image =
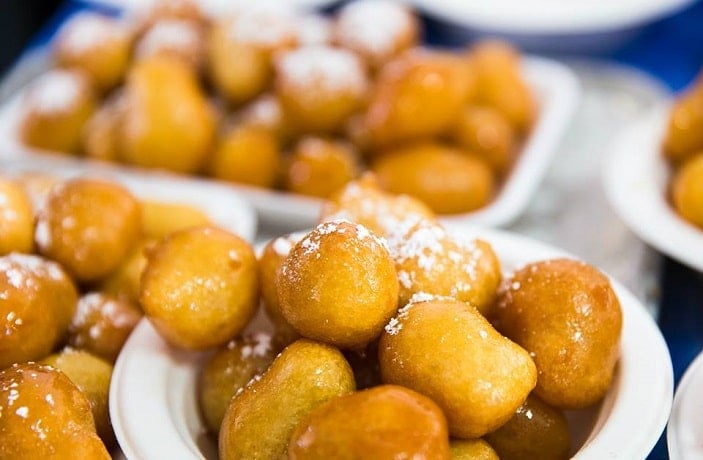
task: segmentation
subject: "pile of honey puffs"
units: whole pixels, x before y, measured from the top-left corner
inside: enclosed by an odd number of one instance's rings
[[[464,213],[483,207],[493,199],[511,169],[537,115],[536,99],[520,73],[520,54],[505,43],[487,42],[454,51],[422,48],[420,24],[413,11],[399,3],[387,0],[363,0],[349,3],[330,16],[293,11],[275,2],[239,2],[225,13],[209,18],[193,0],[165,0],[120,20],[92,13],[77,14],[62,27],[52,43],[54,69],[40,77],[27,91],[19,127],[20,140],[32,147],[148,168],[156,168],[324,198],[367,170],[374,173],[383,190],[416,196],[438,214]]]
[[[668,192],[671,203],[678,214],[683,218],[699,228],[703,228],[703,79],[699,78],[687,91],[676,100],[670,112],[663,144],[663,155],[671,167],[672,173]]]

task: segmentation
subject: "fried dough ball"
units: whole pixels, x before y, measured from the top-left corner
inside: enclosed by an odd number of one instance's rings
[[[129,191],[119,184],[102,180],[83,178],[75,178],[66,181],[53,189],[43,210],[39,215],[35,236],[37,247],[40,253],[60,263],[79,281],[93,281],[102,278],[118,267],[140,237],[141,219],[138,203]]]
[[[137,28],[142,32],[146,31],[158,22],[170,20],[179,21],[187,21],[199,26],[204,26],[207,22],[207,18],[198,1],[194,0],[158,0],[154,1],[145,2],[141,5],[135,5],[143,8],[135,10],[134,22],[137,24]]]
[[[156,55],[167,55],[182,61],[197,73],[204,65],[206,55],[204,30],[192,21],[170,19],[157,21],[140,37],[135,46],[135,56],[136,60],[152,57]]]
[[[568,259],[555,259],[532,263],[515,272],[512,278],[507,281],[492,315],[497,329],[529,351],[535,362],[539,373],[535,394],[547,403],[558,408],[573,409],[586,407],[599,401],[607,392],[610,387],[620,353],[620,341],[622,326],[622,314],[619,301],[607,277],[595,268],[582,262]]]
[[[208,430],[216,436],[219,432],[221,424],[230,401],[235,394],[244,388],[255,376],[259,376],[266,371],[278,352],[271,343],[272,337],[264,333],[258,333],[253,335],[237,338],[217,350],[207,361],[199,377],[198,388],[198,401],[207,426]]]
[[[234,126],[221,136],[209,161],[209,172],[213,177],[229,181],[263,187],[273,187],[277,181],[281,160],[280,149],[276,138],[272,131],[265,128],[253,125],[244,124]]]
[[[34,246],[34,212],[32,203],[29,196],[23,187],[17,181],[0,177],[0,236],[0,255],[4,255],[12,252],[31,253]]]
[[[348,183],[336,193],[323,203],[321,211],[320,222],[341,219],[345,219],[363,225],[376,234],[388,238],[404,222],[409,221],[428,220],[432,221],[436,220],[436,216],[429,207],[419,200],[408,195],[387,193],[380,188],[376,179],[372,173],[367,172],[358,179]]]
[[[456,144],[483,159],[496,173],[497,177],[504,177],[509,171],[515,159],[516,153],[517,137],[511,125],[501,113],[491,107],[467,106],[462,110],[451,131],[451,136]]]
[[[146,251],[157,242],[153,239],[143,239],[138,242],[124,259],[121,264],[106,277],[101,280],[97,285],[98,290],[122,302],[128,303],[134,306],[139,306],[139,288],[141,275],[147,263]]]
[[[60,70],[56,69],[43,74],[29,89],[24,101],[24,110],[20,124],[20,136],[23,142],[29,146],[51,151],[70,153],[75,153],[79,151],[81,142],[82,130],[94,111],[97,102],[91,86],[84,74],[73,70]]]
[[[90,76],[97,88],[106,91],[116,86],[123,78],[128,66],[131,55],[132,36],[128,27],[119,20],[95,13],[88,13],[84,12],[72,17],[60,30],[54,42],[53,56],[58,66],[66,68],[78,68]]]
[[[140,206],[142,217],[142,233],[148,238],[160,238],[176,231],[191,227],[212,224],[211,220],[205,212],[192,205],[175,202],[169,202],[146,200],[140,200]]]
[[[398,281],[393,262],[384,242],[362,226],[344,221],[322,223],[295,245],[281,267],[277,280],[279,300],[284,318],[303,336],[345,348],[361,348],[380,335],[384,326],[396,310],[398,297]]]
[[[110,383],[113,367],[108,362],[85,351],[78,351],[67,348],[42,360],[41,364],[53,367],[64,373],[89,401],[97,433],[107,448],[112,448],[117,444],[109,416],[108,405]]]
[[[286,320],[281,310],[277,285],[277,278],[283,262],[293,248],[306,234],[300,233],[293,233],[272,239],[265,245],[258,259],[258,265],[261,300],[266,313],[273,324],[278,339],[286,345],[301,337]]]
[[[703,149],[703,80],[675,101],[671,109],[663,143],[663,155],[671,164],[679,164]]]
[[[511,418],[537,383],[537,371],[528,351],[501,335],[474,307],[452,299],[432,299],[423,301],[419,299],[402,308],[386,327],[379,344],[379,357],[383,382],[408,387],[432,399],[442,408],[448,420],[450,435],[462,438],[477,438],[496,429]]]
[[[171,344],[182,348],[199,350],[224,344],[242,331],[255,312],[258,300],[258,286],[256,257],[250,245],[238,236],[214,227],[205,226],[183,230],[172,234],[164,239],[147,254],[148,261],[141,278],[140,303],[146,315],[160,334]]]
[[[4,293],[0,300],[0,341],[0,370],[14,363],[19,363],[40,359],[48,355],[65,335],[72,316],[75,312],[78,293],[71,280],[58,264],[38,256],[13,253],[0,258],[0,292]]]
[[[367,143],[373,148],[383,147],[405,141],[430,137],[445,132],[456,119],[473,90],[473,73],[466,61],[457,55],[446,52],[413,49],[403,54],[383,67],[375,84],[368,107],[364,113],[360,122]]]
[[[289,441],[295,428],[305,416],[315,408],[329,400],[354,391],[354,379],[351,369],[341,353],[334,347],[304,339],[300,339],[288,346],[278,355],[269,368],[260,378],[252,380],[229,404],[219,434],[219,455],[221,460],[250,459],[254,458],[271,459],[286,458]]]
[[[331,43],[333,39],[333,24],[332,20],[320,14],[312,13],[308,14],[303,14],[298,17],[296,21],[297,29],[297,42],[300,47],[319,45],[326,45]]]
[[[121,159],[128,163],[144,167],[162,168],[178,172],[193,173],[200,171],[204,164],[214,141],[216,127],[213,111],[193,72],[179,60],[164,55],[138,61],[131,69],[128,76],[125,95],[126,107],[120,130],[120,147]]]
[[[686,220],[699,227],[703,228],[703,151],[694,156],[678,169],[674,174],[671,183],[671,197],[675,210]]]
[[[68,344],[78,350],[84,350],[110,363],[114,363],[127,339],[142,317],[142,313],[138,308],[127,302],[121,301],[101,292],[92,292],[82,295],[77,304],[76,311],[68,330]]]
[[[289,139],[291,132],[290,122],[286,120],[279,100],[274,94],[266,93],[254,100],[239,111],[237,115],[237,121],[242,124],[264,128],[274,134],[277,140],[281,143]]]
[[[477,87],[475,97],[476,102],[493,107],[506,118],[517,132],[523,134],[529,131],[537,115],[537,103],[530,88],[521,76],[519,52],[506,42],[494,41],[485,41],[475,45],[469,50],[477,76]]]
[[[440,224],[425,220],[414,222],[408,221],[389,237],[388,242],[391,254],[395,262],[400,285],[399,304],[404,305],[417,293],[434,296],[449,297],[468,303],[485,315],[497,297],[501,278],[500,262],[492,247],[486,242],[457,232],[444,229]]]
[[[450,451],[452,460],[500,460],[500,458],[493,448],[487,442],[482,439],[452,439],[450,442]]]
[[[110,459],[108,452],[96,433],[90,403],[80,390],[62,372],[51,367],[32,363],[15,365],[0,372],[0,453],[0,459],[17,460],[31,458],[63,458]]]
[[[418,43],[419,37],[419,23],[412,11],[406,6],[396,2],[387,0],[363,0],[347,3],[337,14],[333,30],[335,43],[343,47],[348,48],[361,55],[371,68],[379,68],[390,59]]]
[[[358,175],[360,168],[357,155],[349,143],[317,137],[310,136],[299,139],[291,155],[288,159],[285,175],[285,188],[293,193],[324,198],[328,197]]]
[[[441,214],[453,214],[474,211],[488,204],[495,194],[496,182],[491,169],[484,161],[459,149],[432,142],[425,142],[400,147],[386,151],[375,159],[371,166],[372,171],[376,174],[381,187],[391,192],[412,195],[425,203],[435,212]]]
[[[217,21],[212,26],[208,39],[209,72],[214,85],[227,101],[235,105],[252,99],[261,94],[270,83],[273,77],[272,55],[294,46],[297,41],[297,30],[294,18],[286,8],[279,5],[272,6],[261,4],[239,10],[232,15]]]
[[[292,435],[288,447],[288,456],[292,459],[324,460],[334,458],[358,458],[382,460],[389,459],[412,458],[434,460],[449,460],[449,445],[446,419],[440,408],[430,399],[412,390],[394,385],[382,385],[377,387],[344,395],[331,400],[312,410],[298,425]]]
[[[361,108],[368,84],[364,68],[357,56],[350,51],[320,45],[300,48],[282,54],[275,59],[275,69],[276,75],[274,85],[286,118],[293,124],[296,131],[303,133],[332,133],[341,131],[350,115]]]
[[[83,154],[88,157],[93,159],[111,162],[119,161],[120,157],[120,143],[119,134],[120,124],[125,108],[124,92],[117,91],[97,108],[85,125],[82,134],[82,146]]]
[[[485,438],[493,447],[502,460],[559,460],[569,458],[570,436],[566,417],[562,412],[549,406],[534,395],[530,395],[522,406],[518,409],[513,417],[496,431],[487,434]]]

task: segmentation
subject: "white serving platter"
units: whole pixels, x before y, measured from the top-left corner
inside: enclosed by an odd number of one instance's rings
[[[677,214],[667,200],[667,189],[670,171],[661,154],[661,147],[670,108],[667,104],[643,116],[625,128],[615,140],[604,157],[603,170],[603,183],[610,203],[618,215],[631,230],[644,241],[659,251],[703,273],[703,230],[686,221]]]
[[[114,370],[110,396],[110,411],[117,438],[127,458],[146,460],[164,458],[184,460],[217,458],[215,443],[205,436],[205,428],[198,411],[196,391],[197,376],[206,354],[179,351],[167,345],[147,320],[143,320],[127,342]],[[613,384],[603,401],[592,409],[568,414],[573,442],[573,459],[644,459],[656,443],[666,424],[671,406],[673,391],[673,376],[671,360],[666,344],[658,328],[641,303],[617,281],[611,280],[623,310],[623,326],[620,358]],[[533,261],[549,258],[569,256],[562,251],[519,235],[497,230],[480,230],[463,224],[449,226],[469,234],[473,234],[490,242],[497,253],[506,273]],[[269,326],[260,315],[249,330],[264,330]]]

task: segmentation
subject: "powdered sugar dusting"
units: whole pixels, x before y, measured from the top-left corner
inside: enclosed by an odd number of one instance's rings
[[[71,71],[55,69],[48,72],[41,76],[32,87],[28,95],[28,103],[29,107],[42,113],[54,114],[67,112],[76,106],[81,96],[81,92],[84,88],[84,80],[80,75]]]
[[[82,13],[75,16],[61,29],[58,41],[64,52],[80,54],[86,52],[100,50],[105,44],[115,40],[123,39],[127,32],[125,28],[118,22],[100,14],[90,13]]]
[[[377,57],[387,56],[393,52],[399,37],[406,33],[414,27],[412,14],[404,7],[396,2],[388,0],[360,0],[349,4],[342,9],[338,17],[337,28],[337,39],[343,45]]]
[[[242,113],[247,122],[266,127],[274,127],[281,123],[283,114],[280,103],[274,95],[270,94],[262,96],[243,109]]]
[[[332,39],[332,25],[329,19],[317,14],[309,14],[298,18],[297,23],[298,41],[301,46],[318,45],[330,43]]]
[[[266,357],[264,356],[271,351],[271,342],[272,340],[271,335],[261,332],[254,334],[250,343],[246,343],[241,349],[241,355],[242,359]]]
[[[355,96],[363,95],[367,86],[367,81],[364,69],[358,57],[351,52],[326,46],[307,46],[282,54],[276,61],[278,76],[289,84],[297,88],[311,88],[315,91],[337,92],[342,91],[348,92]]]
[[[295,22],[296,18],[289,8],[274,3],[264,2],[257,5],[252,2],[245,8],[237,9],[231,19],[228,32],[229,38],[240,43],[246,43],[266,47],[274,47],[291,40],[295,40],[298,32]]]
[[[198,29],[192,22],[180,20],[166,20],[158,22],[148,30],[139,42],[135,50],[135,55],[141,58],[154,55],[164,51],[173,51],[178,52],[184,50],[199,50],[202,40]]]

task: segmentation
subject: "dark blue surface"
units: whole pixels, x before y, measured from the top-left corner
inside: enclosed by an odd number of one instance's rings
[[[597,56],[635,67],[648,73],[657,78],[674,91],[680,91],[692,81],[703,66],[703,0],[700,0],[688,8],[664,20],[658,21],[642,29],[634,38],[619,49]],[[692,359],[703,349],[703,275],[666,258],[662,265],[660,277],[661,296],[659,324],[671,352],[676,384]],[[62,6],[54,17],[42,28],[29,45],[28,49],[44,45],[51,39],[57,28],[67,17],[86,6],[87,2],[69,0]],[[652,460],[668,459],[664,434],[648,458]],[[439,26],[430,22],[428,31],[430,42],[436,43],[432,29]],[[116,10],[101,8],[104,12],[115,14]]]

